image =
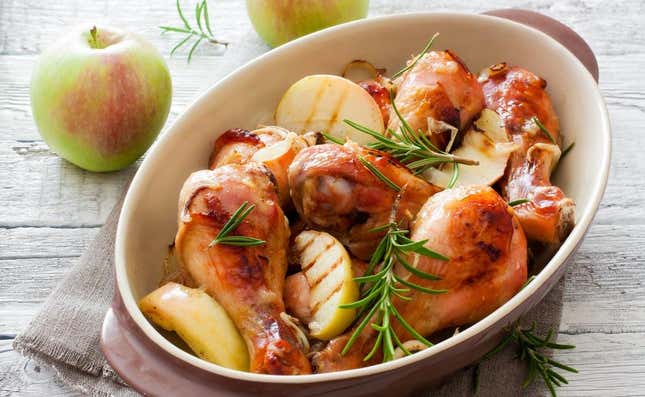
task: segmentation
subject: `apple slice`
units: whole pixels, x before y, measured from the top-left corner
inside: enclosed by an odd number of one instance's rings
[[[492,185],[503,176],[510,154],[516,149],[516,145],[510,141],[503,122],[497,113],[488,109],[484,109],[479,117],[464,135],[461,145],[451,153],[454,155],[478,161],[479,165],[474,166],[460,165],[458,178],[454,186],[467,185]],[[449,184],[452,174],[452,164],[446,164],[441,168],[431,168],[424,174],[428,181],[438,186],[445,187]]]
[[[339,308],[339,305],[353,302],[359,298],[359,290],[357,284],[353,279],[354,275],[350,258],[342,244],[333,237],[327,233],[315,231],[303,231],[295,239],[295,248],[299,255],[301,267],[310,289],[309,294],[310,320],[308,325],[312,336],[318,339],[329,340],[339,335],[351,324],[355,317],[355,310]]]
[[[292,85],[285,93],[279,103],[275,113],[275,120],[277,125],[301,134],[310,131],[324,132],[342,140],[349,139],[363,145],[373,141],[372,137],[356,130],[342,121],[348,119],[379,133],[384,133],[384,125],[380,110],[377,104],[369,94],[357,84],[347,79],[333,75],[311,75],[303,78]]]
[[[207,293],[200,289],[189,288],[174,282],[170,282],[150,293],[139,301],[139,306],[142,312],[154,323],[165,330],[174,331],[184,340],[197,356],[207,361],[229,368],[245,371],[249,370],[249,359],[247,347],[236,327],[224,309],[211,297]]]

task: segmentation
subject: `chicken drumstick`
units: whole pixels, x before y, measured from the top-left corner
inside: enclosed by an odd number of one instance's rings
[[[529,198],[530,202],[516,206],[515,211],[529,240],[537,241],[548,244],[559,244],[569,233],[575,222],[575,204],[560,188],[551,184],[549,175],[560,157],[559,138],[559,121],[546,90],[546,81],[521,67],[511,67],[502,63],[486,69],[481,77],[487,107],[495,111],[501,116],[510,135],[519,148],[511,154],[506,173],[501,182],[502,192],[508,201]],[[544,126],[548,133],[540,129],[536,120]]]
[[[299,343],[296,334],[284,318],[285,309],[282,295],[287,265],[287,252],[289,236],[288,223],[279,205],[275,185],[271,182],[270,173],[264,166],[256,163],[223,165],[213,170],[204,170],[193,173],[185,183],[180,195],[179,212],[179,229],[175,241],[178,260],[190,274],[197,284],[202,287],[224,307],[245,339],[250,354],[251,372],[273,374],[306,374],[311,372],[310,364]],[[246,201],[256,207],[233,232],[237,235],[252,237],[266,241],[263,245],[249,247],[218,244],[209,246],[231,216]]]

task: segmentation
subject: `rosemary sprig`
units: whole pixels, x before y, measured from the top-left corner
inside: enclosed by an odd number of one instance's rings
[[[556,371],[558,369],[574,373],[579,373],[576,369],[561,363],[548,357],[542,353],[542,349],[551,349],[562,350],[575,348],[574,345],[559,344],[551,341],[554,333],[551,328],[544,338],[538,336],[534,333],[535,327],[535,322],[528,328],[522,328],[519,323],[514,324],[506,337],[494,348],[483,357],[480,363],[491,358],[504,349],[508,344],[512,342],[517,346],[518,352],[517,357],[524,362],[528,367],[528,373],[522,387],[525,388],[535,380],[538,375],[540,376],[549,390],[552,397],[558,397],[555,388],[568,383],[567,379]],[[479,363],[475,369],[475,388],[479,383]]]
[[[557,142],[553,136],[540,121],[536,116],[532,116],[532,120],[538,127],[549,139],[553,144],[557,145]]]
[[[255,208],[255,204],[250,204],[246,200],[233,214],[224,225],[214,240],[212,240],[208,247],[212,247],[218,244],[243,247],[257,246],[265,244],[265,241],[256,238],[244,236],[229,236],[229,233],[235,230],[242,222]]]
[[[400,70],[391,77],[393,81],[395,79],[404,73],[408,70],[414,67],[419,60],[420,59],[428,52],[432,45],[434,41],[439,35],[437,31],[428,42],[421,52],[417,55],[411,63]]]
[[[425,247],[427,240],[419,241],[414,241],[407,237],[408,231],[401,229],[394,221],[388,224],[371,230],[377,232],[386,231],[373,254],[364,275],[353,279],[363,287],[359,300],[349,304],[341,305],[340,308],[352,308],[359,309],[359,322],[343,349],[342,354],[347,353],[363,330],[369,324],[378,334],[373,347],[363,360],[369,360],[381,349],[384,362],[394,359],[394,352],[397,345],[406,355],[410,354],[394,332],[393,325],[395,320],[415,338],[429,347],[433,344],[417,332],[405,319],[392,303],[395,296],[408,301],[412,299],[408,294],[412,290],[433,294],[441,294],[447,290],[436,290],[424,287],[398,276],[394,271],[394,267],[397,262],[411,273],[419,277],[430,280],[439,280],[437,276],[421,271],[408,262],[407,255],[413,253],[445,261],[450,259]]]
[[[178,33],[184,33],[186,36],[174,46],[170,53],[171,56],[180,48],[188,42],[192,38],[198,38],[191,47],[188,54],[187,62],[190,62],[196,49],[202,41],[217,45],[221,45],[227,47],[229,43],[218,40],[214,37],[211,27],[208,11],[207,0],[202,0],[195,5],[195,18],[197,25],[197,29],[193,28],[185,16],[181,8],[179,0],[176,0],[176,8],[184,27],[164,26],[159,26],[163,33],[173,32]]]
[[[363,157],[359,156],[359,160],[370,172],[384,183],[389,187],[397,192],[401,192],[401,188],[392,181],[386,176],[382,173],[372,164]]]
[[[522,199],[512,200],[514,201],[509,201],[508,204],[510,207],[514,207],[525,203],[531,202],[531,200],[527,198],[520,198]]]
[[[473,165],[478,165],[477,161],[472,160],[450,154],[443,151],[436,147],[424,133],[420,130],[415,132],[402,116],[399,111],[395,103],[392,92],[390,91],[392,107],[400,122],[400,127],[398,133],[392,130],[388,130],[391,137],[385,136],[353,121],[346,119],[343,121],[353,128],[374,138],[375,142],[369,143],[366,147],[386,152],[405,165],[415,174],[421,174],[429,168],[438,164],[447,163]],[[456,180],[454,173],[458,173],[458,168],[453,166],[453,179]]]

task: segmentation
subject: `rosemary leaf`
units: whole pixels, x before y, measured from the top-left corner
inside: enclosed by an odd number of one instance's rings
[[[457,163],[453,161],[453,170],[451,178],[447,185],[447,188],[450,189],[454,187],[458,179],[459,175],[459,167]]]
[[[519,205],[531,202],[531,200],[526,198],[521,198],[523,199],[512,200],[514,201],[509,201],[508,204],[510,207],[514,207]]]
[[[389,187],[397,192],[400,192],[401,188],[388,178],[382,173],[372,164],[360,155],[359,157],[359,161],[375,176],[379,179],[385,184]]]
[[[557,145],[557,143],[554,137],[553,136],[540,121],[537,117],[533,116],[532,120],[539,128],[549,139],[553,144]]]
[[[340,145],[344,145],[345,142],[344,142],[339,138],[333,136],[329,134],[322,132],[321,131],[321,135],[327,140],[333,143]]]
[[[179,0],[176,0],[176,7],[178,14],[184,25],[188,30],[192,30],[192,28],[190,26],[181,9],[180,2]]]
[[[419,60],[420,59],[428,52],[432,45],[434,41],[439,35],[437,31],[428,42],[419,55],[417,55],[411,63],[403,68],[397,72],[392,76],[392,79],[395,79],[404,73],[408,70],[414,67]]]
[[[574,147],[575,146],[575,142],[573,142],[566,148],[565,148],[561,155],[560,160],[566,156]]]

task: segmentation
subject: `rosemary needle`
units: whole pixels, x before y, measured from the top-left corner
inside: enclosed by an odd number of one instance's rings
[[[417,55],[411,63],[400,70],[392,76],[392,79],[395,79],[400,76],[408,70],[414,67],[419,60],[420,59],[428,52],[432,45],[434,41],[439,35],[437,31],[428,42],[421,52]]]
[[[233,214],[224,225],[214,240],[212,240],[208,247],[209,248],[218,244],[233,246],[245,247],[256,246],[265,244],[265,241],[256,238],[244,236],[229,236],[229,233],[235,230],[242,222],[255,208],[255,204],[250,204],[246,200]]]
[[[372,164],[363,157],[359,156],[359,160],[370,172],[384,183],[389,187],[397,192],[401,192],[401,188],[392,181],[386,176],[382,173]]]
[[[532,120],[538,127],[549,139],[553,144],[557,145],[557,143],[554,137],[553,136],[540,121],[537,117],[533,116]]]
[[[561,155],[560,159],[564,158],[574,147],[575,146],[575,142],[573,142],[566,148],[565,148]]]
[[[525,203],[531,202],[531,200],[527,198],[520,198],[522,199],[512,200],[514,201],[509,201],[508,204],[510,207],[514,207]]]

